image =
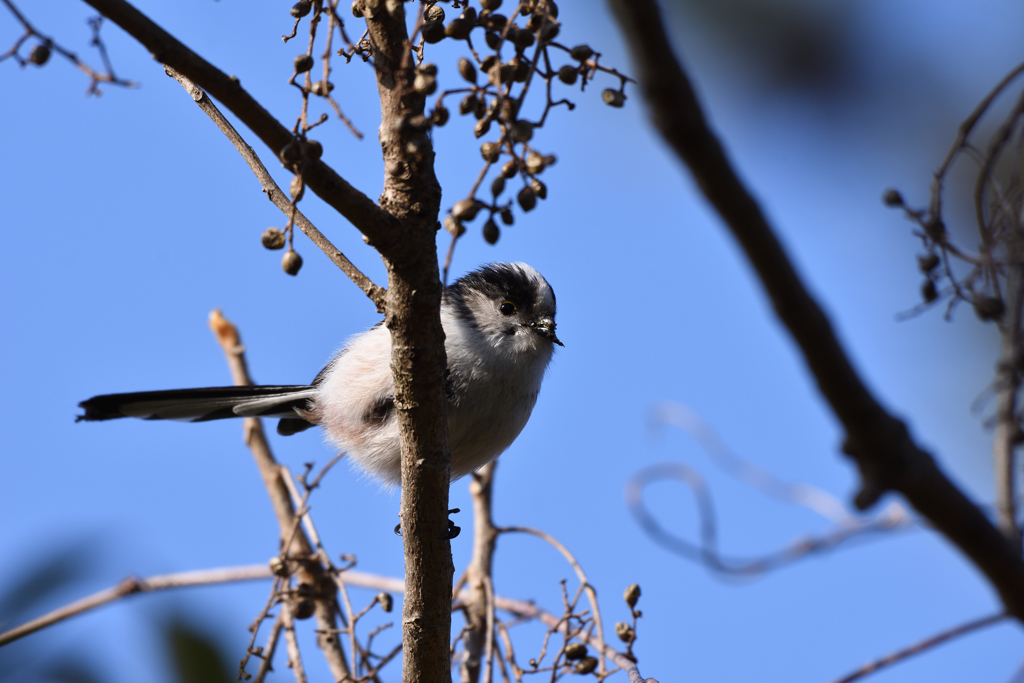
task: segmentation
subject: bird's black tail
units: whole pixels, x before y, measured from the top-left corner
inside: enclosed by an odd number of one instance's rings
[[[307,385],[286,386],[238,386],[172,390],[102,395],[91,398],[78,404],[85,412],[77,417],[75,421],[97,421],[128,417],[156,420],[164,419],[196,422],[239,417],[280,417],[290,425],[289,434],[313,425],[303,419],[302,411],[308,409],[317,392],[316,387]]]

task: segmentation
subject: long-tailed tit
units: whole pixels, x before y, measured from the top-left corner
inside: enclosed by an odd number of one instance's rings
[[[452,479],[464,476],[489,462],[506,450],[527,424],[556,344],[562,345],[555,334],[555,294],[547,282],[534,268],[522,263],[487,265],[462,277],[444,290],[441,306],[441,321],[446,336],[448,416]],[[347,454],[356,467],[387,484],[398,485],[401,481],[401,453],[392,379],[390,331],[382,323],[352,338],[310,385],[278,386],[237,386],[101,395],[78,404],[86,411],[77,420],[95,421],[129,417],[197,422],[236,417],[279,417],[278,434],[290,435],[317,425],[323,426],[328,441]]]

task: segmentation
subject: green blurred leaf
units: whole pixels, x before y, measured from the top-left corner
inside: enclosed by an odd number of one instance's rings
[[[176,678],[181,683],[229,683],[235,680],[227,664],[218,643],[212,638],[180,620],[175,619],[169,622],[164,629],[166,645],[172,661]]]

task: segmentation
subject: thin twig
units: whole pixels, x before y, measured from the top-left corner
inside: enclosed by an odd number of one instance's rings
[[[273,658],[284,624],[284,613],[288,606],[282,605],[279,613],[274,623],[262,652],[262,657],[260,664],[252,683],[263,683],[268,673],[273,670],[272,665]]]

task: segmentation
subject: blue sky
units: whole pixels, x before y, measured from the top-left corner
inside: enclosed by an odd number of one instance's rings
[[[540,527],[572,548],[600,592],[607,627],[627,616],[618,596],[633,581],[644,589],[637,650],[644,674],[662,679],[828,681],[876,656],[999,608],[993,593],[953,547],[924,529],[820,555],[751,582],[727,582],[657,546],[632,520],[623,501],[624,483],[644,465],[682,461],[706,473],[719,511],[722,548],[731,555],[754,556],[826,525],[805,511],[767,501],[718,472],[686,435],[669,429],[658,439],[645,428],[651,407],[661,400],[679,401],[702,415],[734,451],[789,480],[808,481],[847,501],[857,487],[855,473],[838,451],[841,434],[733,243],[649,127],[638,96],[618,111],[600,103],[601,81],[534,136],[537,147],[559,158],[543,175],[550,196],[489,246],[479,237],[480,219],[455,251],[454,275],[491,261],[524,260],[543,272],[558,294],[559,348],[529,426],[499,462],[495,515],[499,523]],[[74,424],[77,402],[99,393],[226,384],[231,378],[205,321],[217,307],[241,328],[253,376],[262,383],[307,383],[347,338],[378,321],[371,305],[303,236],[295,239],[305,264],[298,278],[288,277],[258,239],[265,227],[284,223],[236,152],[161,67],[115,26],[103,31],[119,75],[142,82],[138,90],[107,88],[99,100],[83,97],[87,79],[59,58],[38,70],[0,62],[1,221],[8,246],[0,279],[2,423],[0,427],[0,577],[12,582],[48,554],[79,542],[83,580],[48,604],[51,608],[126,577],[261,562],[276,553],[277,527],[236,422]],[[847,26],[862,91],[830,102],[762,87],[762,76],[683,13],[672,19],[679,46],[716,127],[869,384],[977,502],[991,503],[990,436],[973,404],[991,382],[997,339],[966,310],[948,324],[937,310],[900,323],[895,315],[916,305],[919,281],[909,223],[880,203],[881,191],[893,184],[919,205],[956,125],[998,78],[1020,61],[1020,6],[995,0],[958,6],[901,0],[864,3]],[[0,654],[0,660],[80,650],[114,681],[166,680],[153,623],[179,613],[217,637],[233,661],[245,651],[246,627],[262,606],[269,586],[254,584],[141,597],[68,621]],[[242,84],[289,126],[300,102],[286,82],[298,47],[277,38],[291,28],[286,9],[224,1],[139,2],[138,7]],[[357,554],[360,570],[399,576],[401,543],[392,533],[399,499],[339,467],[313,497],[313,513],[330,552]],[[1019,626],[1004,623],[877,675],[875,681],[1006,681],[1021,665],[1024,640]],[[368,67],[338,66],[335,96],[367,138],[357,142],[337,120],[319,129],[327,162],[372,198],[380,193],[383,170],[375,137],[376,90]],[[498,546],[496,591],[558,609],[560,579],[572,573],[554,552],[531,539],[504,537]],[[445,207],[464,196],[481,165],[469,121],[457,116],[434,136]],[[629,69],[620,39],[602,4],[562,0],[563,42],[592,44],[609,64]],[[87,7],[64,1],[22,8],[39,27],[90,59]],[[312,197],[302,209],[363,270],[384,285],[381,263],[348,223]],[[675,532],[694,537],[697,517],[689,494],[666,484],[652,489],[651,506]],[[278,458],[294,470],[332,456],[316,432],[271,440]],[[436,53],[442,88],[459,82],[448,47]],[[241,129],[283,185],[289,179],[252,135]],[[468,559],[470,536],[452,543],[457,571]],[[12,43],[20,31],[0,12],[0,43]],[[465,481],[452,485],[452,504],[469,510]],[[306,664],[322,676],[313,647],[307,647]],[[539,649],[525,634],[519,653]]]

